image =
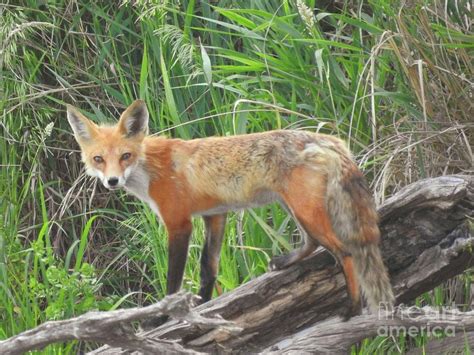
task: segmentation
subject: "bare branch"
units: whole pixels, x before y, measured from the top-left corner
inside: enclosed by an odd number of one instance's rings
[[[224,349],[233,349],[245,352],[259,352],[284,339],[343,311],[347,301],[343,274],[329,253],[321,251],[286,270],[267,273],[197,308],[200,313],[207,316],[218,314],[243,328],[242,332],[236,337],[217,330],[203,331],[177,321],[171,321],[150,332],[147,336],[159,339],[183,339],[183,346],[206,352],[215,352]],[[474,265],[474,239],[471,219],[474,215],[474,178],[469,176],[449,176],[418,181],[396,194],[381,207],[382,253],[389,270],[398,302],[408,302],[446,280]],[[116,349],[103,347],[93,353],[121,353]]]
[[[203,329],[208,329],[220,327],[224,331],[234,334],[238,332],[239,328],[221,318],[206,318],[191,310],[194,297],[191,293],[182,292],[168,296],[156,304],[141,308],[135,308],[103,312],[89,312],[81,316],[67,320],[47,322],[35,328],[8,339],[0,342],[0,354],[20,354],[29,350],[41,348],[51,343],[70,340],[82,340],[99,342],[126,349],[147,352],[185,353],[196,354],[196,351],[185,349],[175,341],[165,340],[157,340],[137,335],[131,323],[161,315],[167,315]]]
[[[457,332],[455,336],[452,336],[441,339],[432,340],[425,345],[423,350],[425,354],[459,354],[468,353],[465,348],[473,350],[472,349],[474,346],[474,331],[467,332]],[[421,354],[420,349],[413,349],[405,353],[410,355]]]
[[[13,347],[7,348],[11,353],[25,351],[20,345],[34,337],[37,346],[44,346],[52,341],[79,339],[96,341],[113,345],[97,349],[93,353],[119,354],[135,350],[146,352],[177,352],[186,351],[217,352],[230,349],[242,352],[259,352],[272,349],[272,345],[277,343],[281,350],[296,348],[303,349],[305,335],[314,339],[305,351],[311,352],[327,349],[338,352],[361,339],[375,334],[376,326],[401,324],[399,319],[404,313],[404,308],[399,308],[398,318],[383,320],[366,315],[354,318],[346,324],[333,317],[346,309],[347,298],[346,287],[342,271],[328,252],[320,251],[288,269],[267,273],[189,312],[191,294],[187,294],[188,299],[182,307],[173,305],[174,299],[166,299],[154,306],[153,312],[148,308],[135,310],[135,314],[116,313],[119,317],[114,320],[104,317],[85,319],[80,333],[67,321],[47,323],[36,329],[45,330],[53,323],[62,325],[56,332],[57,338],[45,342],[32,330],[0,343],[0,353],[6,353],[6,343]],[[474,241],[472,219],[474,215],[474,178],[469,176],[451,176],[420,181],[408,187],[389,200],[381,208],[382,254],[389,270],[398,302],[407,302],[444,281],[474,265]],[[455,325],[456,336],[432,345],[440,348],[451,346],[461,339],[472,339],[472,313],[456,314],[455,322],[467,320]],[[168,314],[176,319],[170,321],[154,330],[136,335],[129,324],[133,321],[157,315]],[[429,310],[424,308],[419,326],[428,322]],[[328,327],[333,327],[333,333],[323,331]],[[93,331],[88,333],[87,328],[91,323]],[[461,337],[461,330],[466,332],[466,338]],[[232,322],[228,323],[218,316]]]
[[[373,315],[364,315],[355,317],[345,323],[337,318],[331,318],[308,328],[266,349],[263,353],[294,354],[299,354],[310,351],[346,354],[351,345],[360,341],[365,338],[378,335],[393,335],[397,336],[404,333],[419,334],[423,331],[428,332],[444,331],[451,341],[454,337],[458,342],[449,342],[450,349],[458,347],[462,349],[465,345],[463,335],[474,331],[474,311],[466,312],[460,312],[456,310],[448,310],[438,311],[429,307],[420,308],[412,307],[397,307],[395,314]]]

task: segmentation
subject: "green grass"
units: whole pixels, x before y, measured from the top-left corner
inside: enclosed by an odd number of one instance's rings
[[[94,308],[104,310],[153,302],[163,296],[166,282],[167,239],[163,228],[146,206],[123,193],[110,194],[84,174],[78,151],[66,119],[64,105],[69,102],[89,112],[96,122],[112,122],[125,107],[138,97],[145,100],[151,114],[151,132],[183,138],[239,134],[279,128],[309,129],[335,134],[347,140],[368,177],[378,203],[404,185],[423,177],[472,171],[472,59],[474,38],[469,28],[468,1],[444,2],[437,0],[398,3],[392,0],[345,2],[339,7],[312,1],[227,1],[199,2],[192,0],[162,2],[126,1],[120,6],[108,2],[58,0],[54,2],[24,1],[0,5],[0,136],[0,208],[0,340],[49,320],[67,318]],[[285,236],[296,231],[294,224],[276,205],[229,217],[218,283],[223,293],[264,272],[271,256],[292,247],[296,241]],[[448,305],[459,292],[467,293],[473,280],[470,272],[421,297],[417,302]],[[199,284],[198,265],[203,232],[202,222],[197,219],[183,287],[196,292]],[[365,341],[353,352],[364,353],[421,345],[424,339],[378,339]],[[53,345],[44,350],[56,353],[90,349],[90,344]]]

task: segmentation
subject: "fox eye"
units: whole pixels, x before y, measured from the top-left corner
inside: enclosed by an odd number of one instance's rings
[[[125,153],[121,156],[121,160],[127,160],[131,157],[131,153],[127,153],[129,152]]]
[[[104,161],[104,159],[100,156],[94,156],[94,158],[93,158],[96,163],[103,163]]]

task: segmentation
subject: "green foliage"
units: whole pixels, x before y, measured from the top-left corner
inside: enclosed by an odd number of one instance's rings
[[[421,177],[472,170],[472,86],[473,35],[470,28],[468,1],[347,1],[343,2],[287,1],[137,1],[109,2],[61,0],[47,3],[28,0],[0,5],[0,156],[0,338],[5,338],[51,319],[67,318],[92,309],[108,309],[149,303],[163,296],[166,284],[167,246],[165,230],[146,206],[123,193],[113,195],[84,175],[79,153],[66,120],[64,105],[69,102],[85,110],[96,122],[112,122],[125,107],[138,97],[145,100],[151,113],[150,132],[188,139],[213,135],[229,135],[281,128],[306,129],[335,134],[347,140],[370,180],[377,202],[382,202],[392,192]],[[277,205],[229,216],[218,282],[221,293],[265,272],[270,256],[293,248],[299,241],[294,223]],[[463,299],[468,299],[473,273],[469,273],[420,297],[419,304],[450,304],[459,290],[454,285],[462,284]],[[195,292],[199,286],[199,259],[203,236],[203,223],[197,219],[183,286]],[[420,340],[401,339],[366,340],[353,352],[364,353],[404,350]],[[53,353],[87,350],[87,345],[72,343],[47,347]]]

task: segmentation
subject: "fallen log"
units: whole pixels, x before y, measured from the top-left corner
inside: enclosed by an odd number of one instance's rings
[[[330,254],[323,250],[319,250],[313,255],[286,270],[267,273],[193,310],[201,316],[212,319],[221,316],[242,330],[237,334],[224,328],[206,328],[199,324],[184,320],[171,320],[156,329],[138,334],[138,340],[142,340],[147,344],[170,344],[169,341],[176,340],[182,348],[161,348],[161,350],[174,352],[182,350],[202,352],[218,352],[232,349],[242,352],[273,351],[284,352],[288,350],[281,344],[291,344],[302,350],[302,343],[296,342],[313,330],[315,339],[320,338],[320,344],[327,335],[320,332],[325,320],[343,312],[348,302],[342,272]],[[474,243],[472,220],[474,216],[474,178],[469,176],[449,176],[422,180],[405,188],[391,198],[380,208],[382,239],[381,249],[389,271],[398,302],[409,302],[422,293],[474,265],[473,249]],[[146,353],[149,349],[141,348],[132,334],[131,342],[127,344],[127,337],[116,343],[102,341],[118,347],[103,346],[92,353],[96,354],[112,354],[129,353],[130,349]],[[328,351],[341,351],[360,339],[373,335],[373,328],[360,326],[360,331],[352,338],[343,333],[331,349],[330,342],[324,342]],[[325,321],[334,323],[334,327],[344,327],[373,320],[373,316],[365,315],[344,323],[339,319]],[[311,343],[304,350],[310,352],[316,350]],[[133,328],[125,328],[131,333]]]
[[[336,279],[329,280],[330,272],[321,272],[311,269],[314,275],[302,278],[302,283],[317,285],[318,281],[322,287],[316,293],[320,303],[311,305],[322,313],[313,315],[314,309],[297,310],[298,314],[293,315],[285,310],[288,303],[300,302],[299,307],[310,305],[298,291],[290,291],[290,284],[284,285],[287,296],[277,292],[272,293],[268,301],[264,300],[265,295],[256,290],[260,287],[271,289],[269,280],[263,284],[255,285],[234,295],[228,300],[216,301],[214,307],[205,308],[203,313],[207,315],[223,313],[226,318],[226,306],[245,308],[244,302],[254,295],[262,305],[259,309],[256,304],[250,308],[249,314],[233,312],[234,317],[227,317],[245,330],[237,338],[216,330],[209,332],[203,332],[178,322],[171,322],[148,334],[154,338],[165,338],[182,339],[184,345],[205,352],[213,352],[226,349],[236,349],[246,352],[262,351],[264,346],[275,351],[274,340],[281,341],[281,334],[288,334],[287,338],[299,337],[299,329],[308,338],[307,329],[308,319],[315,319],[313,330],[324,329],[325,325],[319,321],[332,313],[338,313],[339,305],[337,298],[345,299],[343,281],[341,286],[338,282],[340,275],[333,275]],[[458,238],[454,244],[444,249],[437,245],[423,253],[409,268],[412,272],[410,280],[416,280],[416,282],[407,282],[401,277],[394,287],[398,300],[416,296],[469,267],[474,265],[472,254],[474,240],[472,235],[466,238]],[[346,353],[351,345],[365,338],[375,335],[375,328],[366,328],[362,322],[358,333],[347,332],[332,334],[333,343],[327,342],[328,333],[317,332],[315,336],[321,338],[319,342],[304,342],[307,346],[306,351],[311,352],[318,349],[318,344],[331,353],[339,352]],[[334,328],[351,329],[354,323],[344,323],[341,318],[337,318],[338,324],[334,324]],[[401,324],[399,323],[375,322],[376,316],[365,316],[368,323],[381,324]],[[334,299],[323,295],[327,291]],[[460,338],[462,348],[466,339]],[[285,320],[281,314],[285,314],[289,318]],[[295,288],[300,286],[297,282],[293,284]],[[472,312],[465,317],[474,317]],[[278,351],[284,352],[288,349],[282,348]],[[468,231],[463,226],[461,230]],[[295,353],[300,353],[301,347]],[[231,299],[235,296],[238,301]],[[424,261],[431,260],[429,264]],[[471,336],[467,341],[472,341]]]
[[[354,317],[345,323],[334,317],[318,323],[264,350],[263,353],[294,354],[301,354],[310,351],[314,353],[347,354],[351,345],[365,338],[376,335],[397,337],[404,334],[415,336],[419,335],[422,331],[426,334],[431,334],[444,331],[447,337],[441,341],[436,341],[436,349],[445,351],[462,350],[465,346],[465,340],[472,341],[471,337],[474,333],[474,311],[466,312],[461,312],[455,309],[441,311],[428,307],[419,308],[415,307],[398,307],[393,314],[380,315],[363,315]],[[437,351],[435,353],[443,353]]]
[[[22,333],[0,342],[0,354],[5,355],[23,354],[27,351],[42,348],[51,343],[72,340],[94,341],[133,350],[144,353],[156,353],[161,352],[187,354],[199,354],[199,352],[183,348],[178,342],[162,339],[158,340],[144,337],[135,333],[132,323],[161,315],[166,315],[204,329],[209,329],[219,327],[230,333],[236,334],[241,330],[231,323],[220,318],[205,318],[191,309],[195,296],[182,290],[181,292],[167,297],[155,304],[141,308],[134,308],[104,312],[89,312],[80,316],[66,320],[54,321],[48,321],[35,328]]]
[[[172,320],[154,330],[144,333],[144,336],[159,339],[179,339],[184,347],[206,352],[213,352],[231,349],[246,352],[262,351],[282,340],[316,323],[342,312],[348,301],[345,290],[344,276],[330,254],[320,250],[300,263],[285,270],[267,273],[197,308],[200,313],[209,317],[217,314],[241,327],[242,331],[237,337],[218,330],[204,331],[188,324]],[[474,265],[472,223],[468,220],[474,216],[474,178],[470,176],[448,176],[422,180],[406,187],[385,202],[380,209],[382,240],[381,249],[390,274],[398,302],[409,302],[419,295]],[[92,352],[96,354],[120,353],[120,349],[104,347]]]

